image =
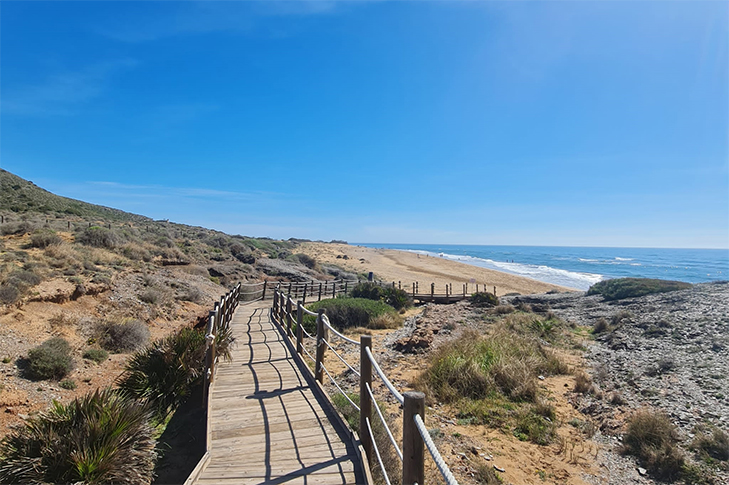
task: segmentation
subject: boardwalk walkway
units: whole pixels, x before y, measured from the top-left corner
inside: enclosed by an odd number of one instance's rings
[[[197,484],[365,484],[361,461],[347,431],[340,428],[334,414],[299,370],[288,346],[270,318],[270,303],[240,304],[233,318],[232,325],[236,339],[231,362],[220,362],[211,389],[211,409],[210,422],[211,442],[210,461],[197,479]]]

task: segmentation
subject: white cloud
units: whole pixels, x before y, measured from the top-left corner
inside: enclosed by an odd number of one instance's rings
[[[114,76],[123,71],[133,68],[138,64],[137,60],[126,58],[101,62],[87,66],[81,70],[60,72],[49,76],[44,80],[35,84],[15,89],[11,88],[3,90],[2,103],[2,113],[29,116],[71,115],[81,106],[103,95]]]

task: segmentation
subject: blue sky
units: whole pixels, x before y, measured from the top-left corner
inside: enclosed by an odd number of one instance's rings
[[[678,247],[729,247],[729,4],[725,2],[326,2],[3,2],[0,6],[0,166],[59,194],[150,216],[247,235],[369,242]]]

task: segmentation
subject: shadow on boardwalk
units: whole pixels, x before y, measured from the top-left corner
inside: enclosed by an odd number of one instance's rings
[[[219,364],[211,391],[211,453],[209,463],[196,482],[201,484],[224,483],[256,484],[261,483],[280,484],[344,484],[365,483],[360,458],[347,430],[342,428],[337,416],[306,373],[302,373],[287,343],[270,318],[270,309],[261,304],[239,305],[232,323],[237,345],[233,351],[233,361]]]

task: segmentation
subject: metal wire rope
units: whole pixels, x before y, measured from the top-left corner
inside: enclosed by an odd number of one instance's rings
[[[382,370],[379,366],[371,352],[370,347],[365,347],[365,351],[373,366],[380,378],[394,397],[396,398],[401,405],[404,404],[404,397],[397,390],[391,382],[387,378]]]
[[[396,452],[401,461],[403,461],[403,454],[398,445],[389,427],[386,422],[384,417],[381,411],[378,406],[369,384],[365,383],[367,390],[381,421]]]

